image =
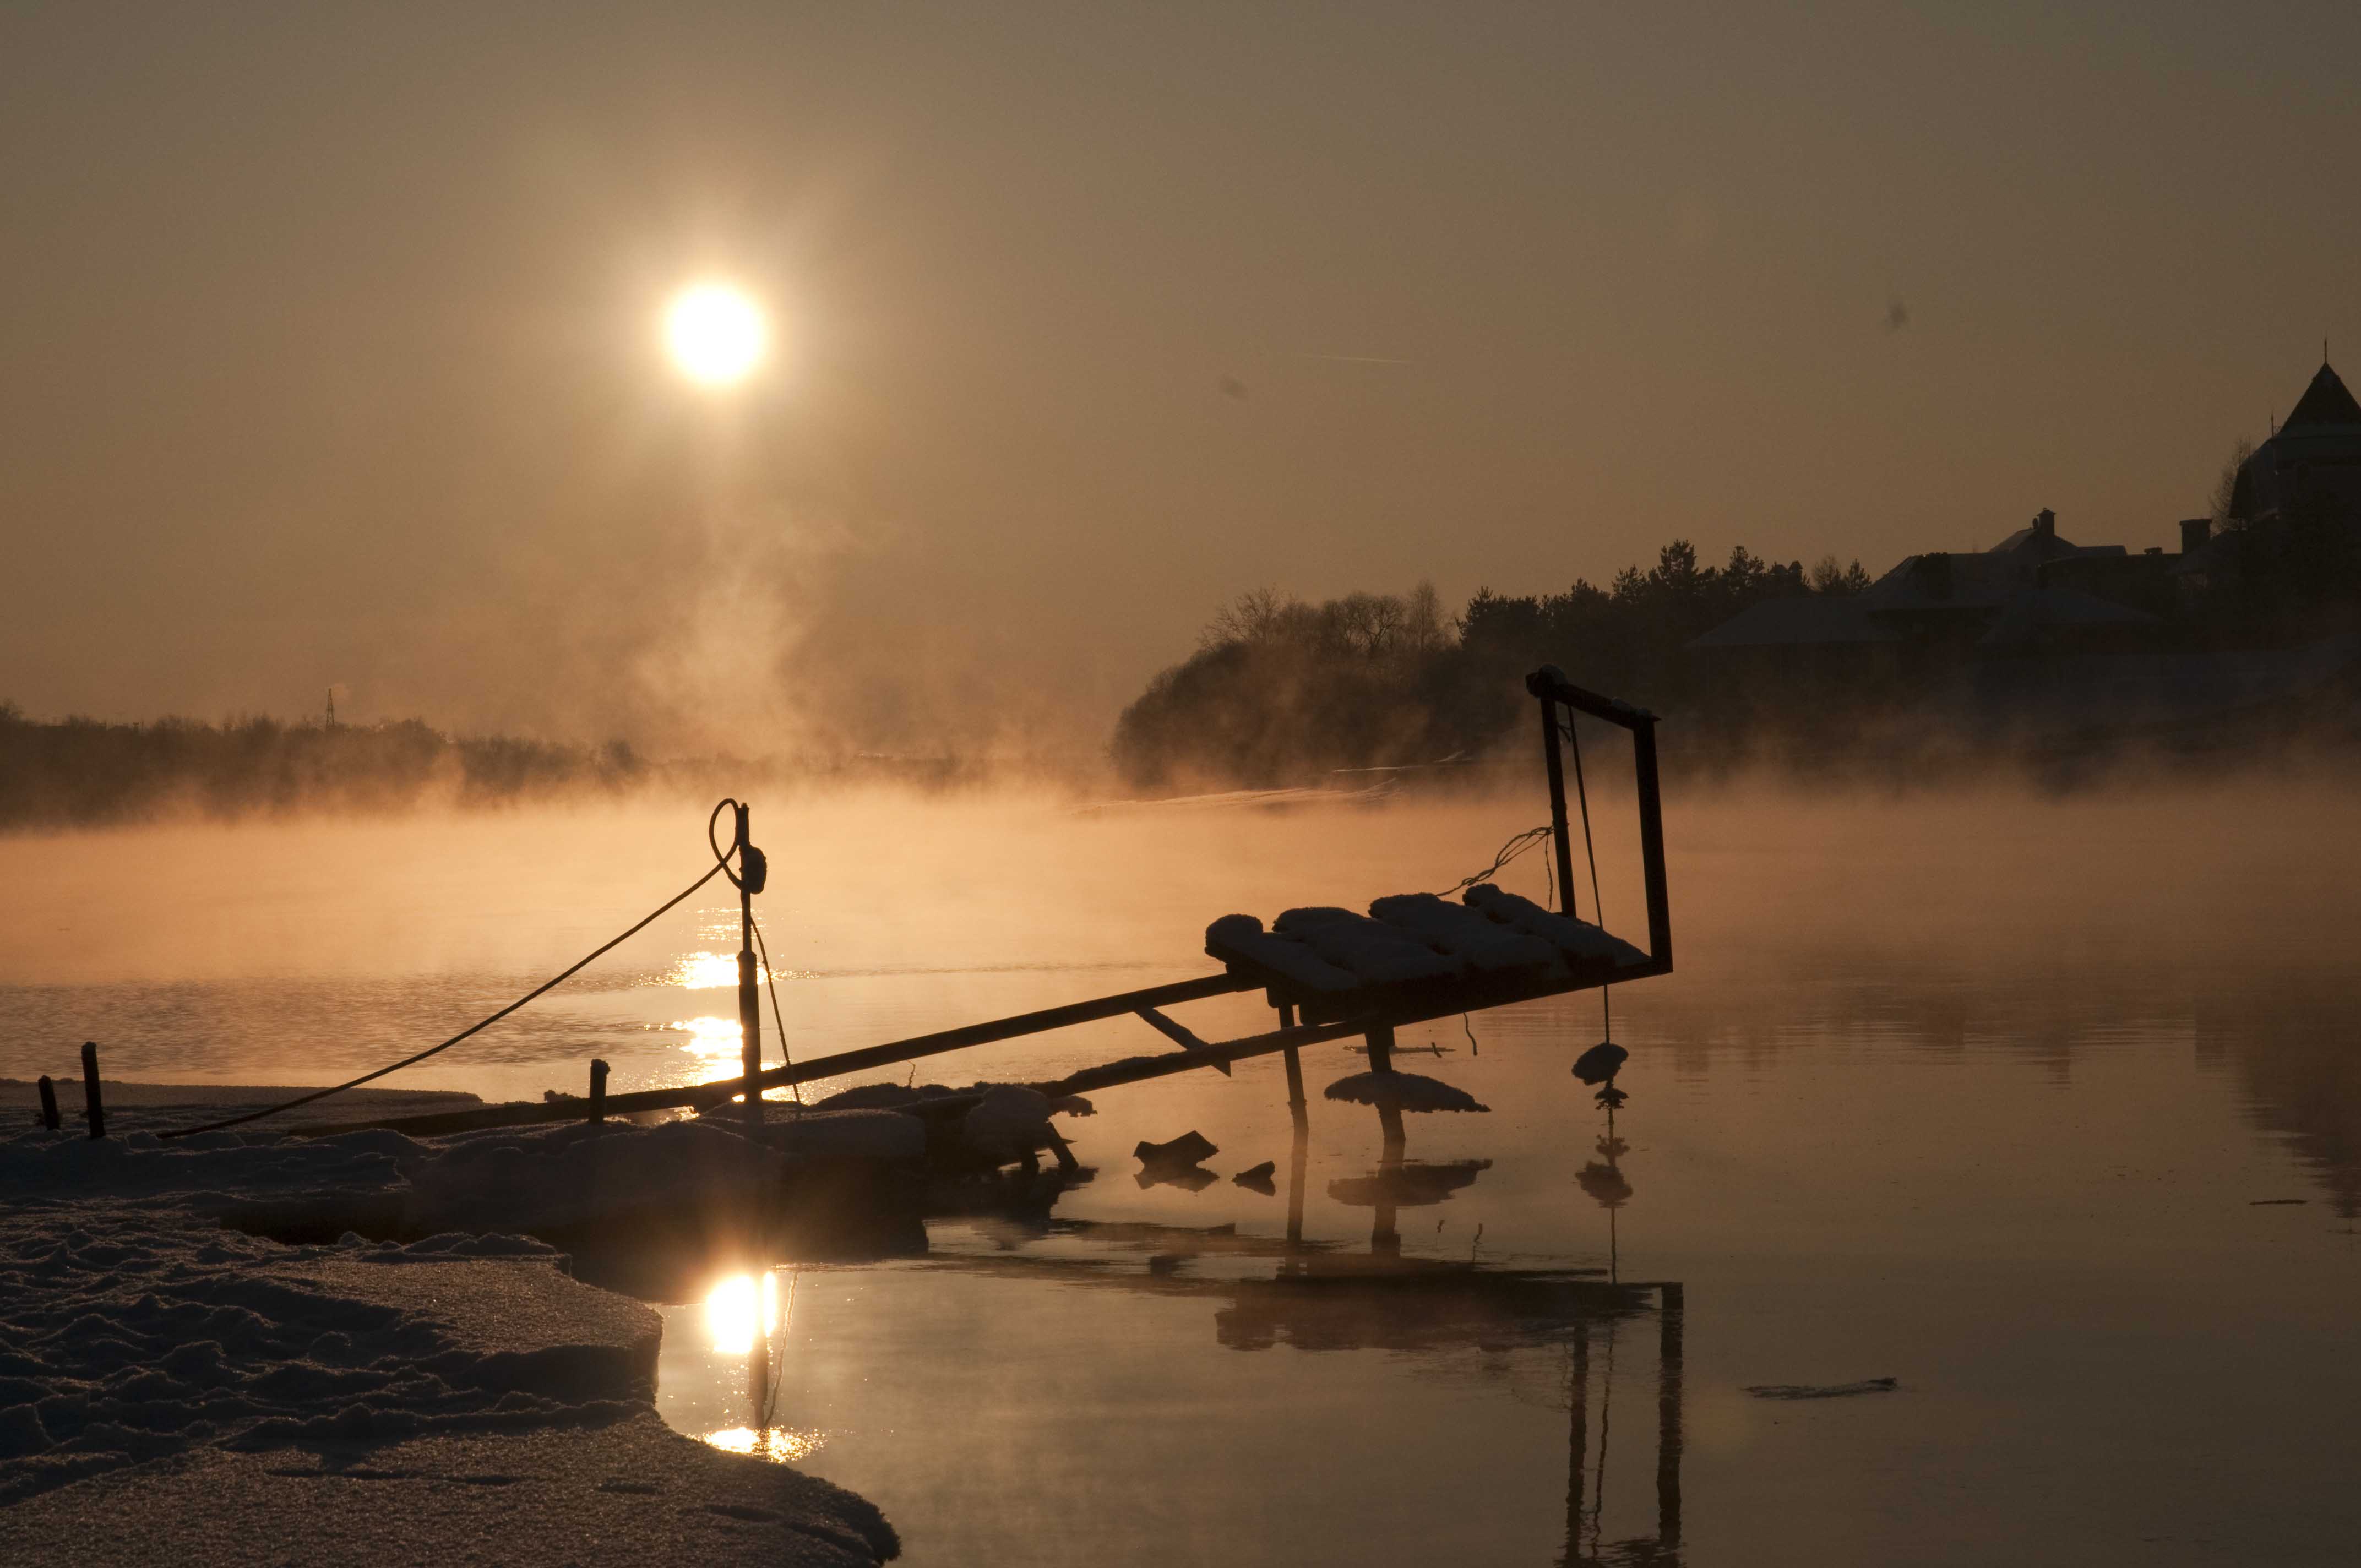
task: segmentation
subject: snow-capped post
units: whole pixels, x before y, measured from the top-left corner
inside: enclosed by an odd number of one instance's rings
[[[606,1091],[609,1067],[603,1059],[593,1058],[589,1065],[589,1079],[588,1121],[594,1124],[604,1121]]]
[[[86,1112],[90,1139],[99,1139],[104,1137],[104,1117],[101,1090],[96,1042],[86,1041],[82,1047],[82,1061],[84,1081]]]
[[[61,1119],[53,1080],[46,1075],[41,1075],[38,1080],[42,1123],[45,1129],[51,1131],[60,1130]]]
[[[738,956],[740,1019],[746,1119],[750,1129],[759,1135],[763,1124],[759,992],[753,940],[752,896],[763,890],[766,877],[765,859],[750,840],[750,806],[739,803],[734,808],[736,848],[739,859],[738,881],[741,897],[741,948]]]

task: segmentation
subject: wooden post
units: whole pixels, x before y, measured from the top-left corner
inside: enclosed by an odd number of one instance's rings
[[[609,1067],[604,1060],[594,1058],[589,1065],[589,1080],[588,1121],[593,1124],[602,1123],[605,1116],[605,1100]]]
[[[43,1127],[50,1131],[60,1130],[61,1117],[56,1095],[54,1081],[44,1074],[38,1081]]]
[[[742,804],[735,806],[736,848],[739,851],[741,905],[741,949],[738,956],[740,1019],[741,1031],[741,1061],[744,1081],[745,1114],[750,1128],[759,1135],[763,1125],[760,1010],[756,964],[752,937],[752,898],[754,889],[751,868],[750,808]]]
[[[97,1047],[94,1042],[85,1042],[82,1049],[82,1061],[84,1081],[86,1112],[90,1139],[99,1139],[104,1136],[104,1116],[101,1089]]]

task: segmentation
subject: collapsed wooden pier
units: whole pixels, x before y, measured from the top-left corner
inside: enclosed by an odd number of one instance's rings
[[[1368,1041],[1371,1071],[1389,1072],[1394,1030],[1429,1020],[1666,974],[1674,968],[1653,714],[1576,685],[1547,665],[1526,678],[1540,720],[1551,810],[1549,835],[1560,908],[1553,912],[1478,880],[1457,904],[1428,893],[1378,899],[1366,915],[1337,909],[1289,910],[1266,929],[1251,916],[1225,916],[1207,928],[1207,954],[1224,963],[1223,971],[760,1069],[752,1048],[760,1025],[749,1025],[748,1070],[737,1078],[672,1089],[596,1095],[598,1115],[716,1107],[777,1090],[1119,1016],[1137,1015],[1178,1047],[1111,1062],[1029,1086],[1054,1099],[1284,1053],[1291,1103],[1301,1116],[1304,1098],[1297,1053],[1301,1047],[1358,1036]],[[1627,731],[1631,741],[1648,935],[1642,950],[1577,917],[1565,762],[1572,732],[1563,714],[1581,714]],[[306,1138],[380,1126],[421,1136],[584,1118],[586,1102],[562,1099],[301,1129]],[[1276,1014],[1276,1028],[1231,1039],[1206,1042],[1162,1011],[1191,1001],[1260,990]],[[752,955],[741,955],[741,1014],[755,1015]],[[1579,747],[1572,752],[1581,792]]]

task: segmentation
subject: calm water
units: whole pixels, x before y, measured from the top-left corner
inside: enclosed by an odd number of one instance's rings
[[[2352,1471],[2361,1453],[2361,1076],[2354,1025],[2361,814],[2332,790],[2270,788],[2074,802],[1718,800],[1673,815],[1678,974],[1619,991],[1615,1033],[1634,1052],[1614,1137],[1565,1065],[1600,1035],[1596,997],[1555,1000],[1404,1034],[1449,1050],[1399,1062],[1468,1089],[1491,1113],[1414,1117],[1397,1167],[1371,1113],[1318,1098],[1362,1060],[1337,1045],[1306,1053],[1312,1103],[1301,1182],[1277,1064],[1105,1092],[1072,1131],[1095,1176],[1039,1218],[939,1221],[924,1259],[705,1278],[669,1306],[659,1406],[679,1429],[802,1465],[872,1497],[898,1524],[913,1563],[2351,1563],[2361,1525]],[[148,832],[0,843],[0,1074],[69,1070],[81,1038],[100,1038],[110,1076],[322,1082],[446,1033],[591,947],[699,872],[701,811],[630,810],[413,824]],[[763,902],[795,1051],[813,1053],[1198,972],[1202,926],[1214,916],[1448,884],[1536,814],[1524,803],[1362,810],[1074,813],[1020,803],[879,800],[757,806],[776,890]],[[507,1094],[576,1088],[590,1055],[614,1063],[617,1089],[707,1077],[729,1055],[730,913],[719,900],[661,923],[588,982],[413,1075],[418,1084]],[[1111,1023],[943,1059],[927,1078],[1031,1077],[1156,1047],[1145,1025]],[[1128,1148],[1196,1127],[1221,1147],[1202,1190],[1139,1185]],[[1209,1037],[1268,1024],[1251,999],[1222,998],[1180,1014]],[[1886,1377],[1894,1390],[1798,1401],[1746,1390]],[[1603,859],[1609,921],[1640,907],[1628,857]],[[1667,1367],[1664,1283],[1681,1288],[1675,1367]],[[1270,1159],[1271,1194],[1227,1179]],[[1539,896],[1532,861],[1507,880]]]

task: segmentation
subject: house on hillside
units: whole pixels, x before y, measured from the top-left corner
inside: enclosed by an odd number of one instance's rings
[[[2324,360],[2302,396],[2270,437],[2240,466],[2229,510],[2231,516],[2253,525],[2313,510],[2348,521],[2361,520],[2361,404]]]
[[[1984,724],[2058,735],[2217,726],[2232,714],[2350,707],[2361,664],[2361,404],[2324,362],[2284,422],[2239,467],[2226,530],[2203,518],[2180,523],[2180,551],[2077,544],[2060,535],[2049,510],[1985,551],[1922,553],[1907,557],[1855,596],[1822,594],[1760,602],[1686,644],[1704,674],[1741,696],[1772,704],[1876,702],[1944,707]]]
[[[2206,519],[2184,523],[2183,558],[2176,571],[2185,589],[2194,596],[2234,585],[2294,553],[2327,543],[2333,554],[2361,555],[2361,404],[2325,360],[2285,421],[2242,464],[2235,479],[2226,532],[2215,535]]]
[[[1927,552],[1907,557],[1858,595],[1763,600],[1688,645],[1709,657],[1826,676],[1874,669],[1926,676],[1978,657],[2036,648],[2088,652],[2139,646],[2162,624],[2156,608],[2174,592],[2169,572],[2176,559],[2158,551],[2133,555],[2122,545],[2078,546],[2057,533],[2055,514],[2048,510],[1984,552]]]

